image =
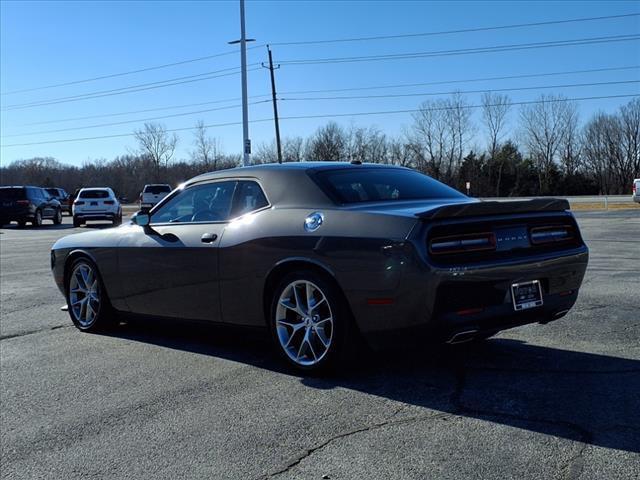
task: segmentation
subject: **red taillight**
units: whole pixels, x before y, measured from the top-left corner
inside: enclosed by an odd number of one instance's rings
[[[105,199],[104,204],[109,205],[114,205],[115,203],[115,201],[111,200],[106,200]]]
[[[569,241],[574,239],[574,230],[572,226],[566,225],[561,225],[557,226],[547,226],[530,228],[530,238],[533,245],[549,244],[552,243]]]
[[[17,200],[15,203],[18,205],[29,205],[30,201],[28,200]]]
[[[429,246],[429,252],[434,255],[452,254],[490,250],[495,250],[496,246],[496,240],[494,232],[484,232],[476,234],[467,234],[438,237],[431,239]]]

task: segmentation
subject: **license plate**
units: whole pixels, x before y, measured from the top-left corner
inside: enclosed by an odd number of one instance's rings
[[[98,202],[97,201],[93,201],[89,204],[92,206],[97,206],[98,204]]]
[[[540,306],[543,304],[541,285],[539,279],[527,282],[511,284],[511,290],[514,310],[519,311]]]

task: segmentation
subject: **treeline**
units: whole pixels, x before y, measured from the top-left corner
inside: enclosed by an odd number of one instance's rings
[[[559,96],[541,96],[537,101],[522,104],[516,109],[508,96],[489,93],[483,95],[481,105],[471,105],[460,95],[424,102],[413,116],[413,123],[399,137],[391,137],[375,127],[344,127],[332,121],[319,128],[309,138],[295,137],[283,138],[282,157],[284,162],[312,160],[347,161],[352,160],[399,165],[417,169],[464,191],[466,182],[471,182],[471,195],[478,196],[581,195],[629,193],[632,179],[640,177],[640,100],[635,98],[612,113],[597,113],[582,124],[579,118],[577,104]],[[169,183],[174,185],[203,172],[238,166],[241,156],[225,154],[216,138],[210,137],[203,123],[199,122],[194,130],[189,160],[175,160],[174,155],[179,138],[158,124],[145,124],[143,128],[134,132],[139,148],[137,154],[123,155],[111,160],[95,160],[78,167],[63,164],[52,158],[37,158],[16,161],[0,169],[1,184],[27,184],[62,187],[70,191],[81,186],[110,185],[117,193],[134,201],[145,183]],[[274,142],[257,146],[252,157],[252,163],[269,163],[278,161]],[[476,107],[481,110],[480,118],[474,121],[472,113]]]

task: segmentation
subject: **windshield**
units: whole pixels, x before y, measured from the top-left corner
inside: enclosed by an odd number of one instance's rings
[[[339,203],[346,204],[366,202],[436,199],[449,198],[464,198],[463,194],[450,187],[416,171],[406,169],[368,168],[364,167],[360,169],[340,169],[317,172],[316,177],[321,187],[328,195]]]
[[[98,199],[103,198],[109,198],[109,192],[105,190],[85,190],[80,193],[80,198]]]
[[[161,193],[169,193],[171,190],[170,186],[166,185],[147,185],[144,190],[144,193],[158,194]]]

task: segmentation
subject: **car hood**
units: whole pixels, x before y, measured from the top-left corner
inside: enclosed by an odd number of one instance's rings
[[[52,247],[53,250],[75,248],[86,248],[109,247],[116,246],[120,239],[132,228],[141,228],[132,224],[124,224],[118,227],[101,229],[68,235],[56,241]]]

